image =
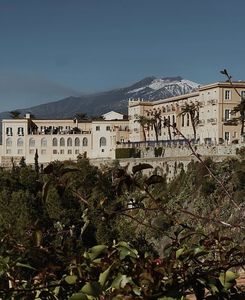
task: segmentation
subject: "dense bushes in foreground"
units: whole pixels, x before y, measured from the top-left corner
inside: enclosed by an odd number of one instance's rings
[[[167,184],[165,178],[156,174],[147,177],[142,175],[142,171],[152,166],[145,164],[135,166],[130,174],[115,162],[112,166],[104,166],[100,169],[90,165],[88,160],[80,158],[77,163],[52,163],[40,173],[23,164],[15,167],[10,171],[0,170],[0,298],[5,299],[163,299],[183,299],[193,292],[198,299],[241,299],[245,297],[236,285],[237,272],[244,266],[244,218],[243,214],[245,165],[243,160],[228,160],[218,164],[208,160],[204,165],[196,162],[191,163],[187,172],[182,171],[175,180]]]

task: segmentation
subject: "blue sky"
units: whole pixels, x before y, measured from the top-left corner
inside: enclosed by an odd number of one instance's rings
[[[67,96],[100,91],[126,86],[145,77],[154,75],[158,77],[173,76],[180,76],[199,83],[206,83],[222,80],[219,70],[227,68],[235,79],[245,80],[245,57],[244,18],[245,0],[116,0],[0,0],[0,111],[28,107],[51,101],[58,100]]]

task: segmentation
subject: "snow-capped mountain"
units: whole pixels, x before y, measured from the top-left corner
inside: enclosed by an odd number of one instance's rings
[[[161,78],[159,79],[154,77],[150,77],[148,83],[140,87],[133,89],[128,92],[129,97],[136,98],[141,98],[151,100],[157,100],[175,96],[189,93],[196,90],[200,85],[189,80],[182,79],[181,77],[173,77]]]
[[[97,116],[112,110],[124,113],[127,113],[128,99],[133,98],[135,99],[140,98],[152,101],[166,98],[183,94],[189,93],[197,89],[199,85],[197,83],[178,77],[169,77],[163,78],[147,77],[142,80],[135,83],[127,87],[111,90],[111,91],[93,94],[76,97],[72,96],[55,102],[51,102],[37,106],[24,109],[17,108],[23,115],[27,112],[32,113],[37,118],[55,119],[64,118],[71,118],[77,113],[85,113],[89,116]],[[9,112],[0,113],[0,119],[9,117]]]

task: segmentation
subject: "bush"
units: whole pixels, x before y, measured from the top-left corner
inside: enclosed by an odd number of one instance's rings
[[[155,146],[154,151],[154,153],[155,157],[159,157],[162,156],[163,148],[161,147],[156,148]]]
[[[140,156],[140,150],[139,150],[135,148],[119,148],[117,149],[116,150],[116,159],[125,158],[139,158]]]

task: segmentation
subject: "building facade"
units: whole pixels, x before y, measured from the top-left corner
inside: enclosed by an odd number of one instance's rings
[[[197,92],[152,102],[137,100],[130,100],[128,110],[130,134],[129,136],[130,142],[135,142],[142,141],[146,138],[147,141],[156,141],[156,133],[153,125],[146,124],[142,127],[142,115],[146,119],[151,119],[158,114],[162,120],[166,120],[171,124],[176,124],[176,126],[187,139],[194,139],[194,132],[189,113],[183,113],[187,105],[194,106],[197,110],[197,114],[198,120],[195,125],[196,133],[195,140],[201,144],[212,144],[229,143],[243,141],[240,134],[241,130],[241,126],[238,121],[234,122],[232,121],[239,117],[239,111],[236,115],[232,114],[232,110],[241,102],[241,98],[237,93],[234,88],[245,98],[245,82],[235,82],[233,87],[228,82],[222,82],[201,86]],[[161,126],[158,130],[158,139],[164,141],[182,139],[180,135],[173,135],[169,136],[174,130],[169,130],[168,126]]]
[[[128,120],[121,114],[110,112],[104,116],[104,119],[91,121],[87,120],[79,120],[75,119],[63,120],[39,120],[31,118],[30,114],[26,114],[25,118],[19,119],[8,119],[2,120],[2,135],[1,158],[1,166],[10,167],[13,162],[18,163],[23,156],[27,164],[33,164],[35,155],[37,152],[39,164],[44,164],[57,160],[76,160],[78,155],[82,155],[89,158],[106,158],[115,159],[115,149],[117,144],[128,139],[129,130],[128,129]]]
[[[238,142],[245,142],[241,136],[241,125],[239,121],[233,122],[232,120],[239,117],[239,112],[235,115],[231,114],[232,110],[241,102],[241,98],[234,89],[235,87],[240,95],[245,98],[245,82],[234,82],[232,87],[228,82],[219,82],[200,87],[198,91],[188,94],[152,102],[139,100],[129,100],[128,109],[128,120],[121,114],[112,111],[104,114],[102,119],[96,120],[40,120],[32,119],[30,113],[21,119],[8,119],[2,120],[2,143],[0,150],[2,166],[10,167],[13,162],[19,162],[23,156],[28,164],[33,164],[35,155],[37,152],[39,163],[44,164],[57,160],[76,160],[78,155],[94,159],[114,159],[116,147],[126,147],[141,142],[165,142],[184,139],[180,134],[173,135],[173,127],[163,125],[174,124],[185,137],[200,144],[228,144]],[[196,116],[195,133],[192,124],[190,113],[183,113],[188,105],[196,108]],[[156,115],[159,121],[157,129],[153,121]]]

